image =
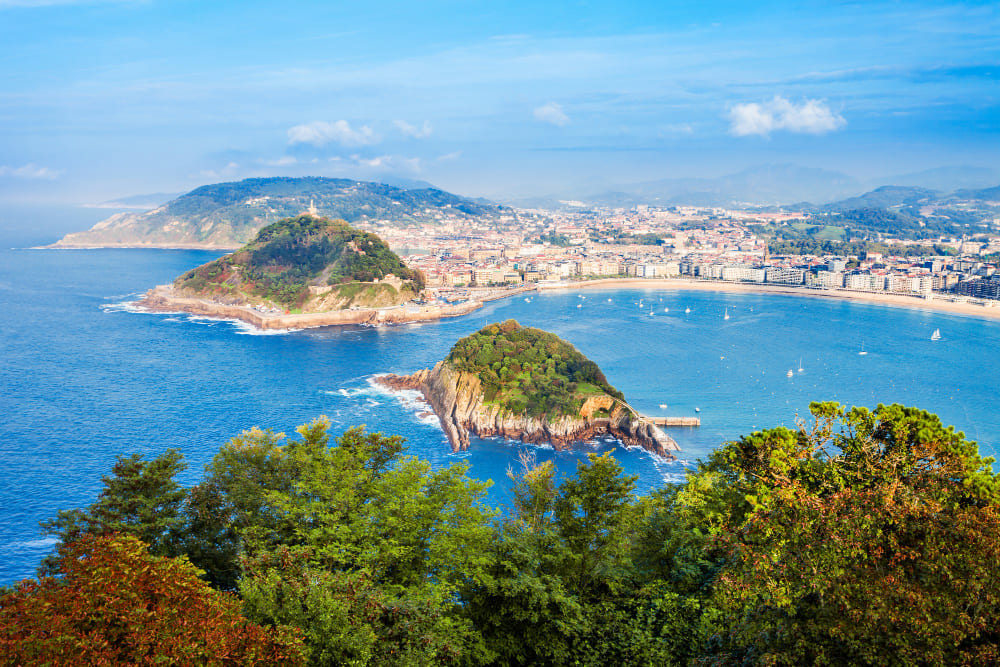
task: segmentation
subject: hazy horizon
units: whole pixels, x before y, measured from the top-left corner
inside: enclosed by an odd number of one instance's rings
[[[90,204],[148,193],[185,192],[204,184],[260,176],[327,176],[369,180],[418,179],[458,194],[499,199],[601,193],[624,185],[680,178],[719,178],[763,165],[794,165],[844,174],[864,189],[892,177],[945,167],[972,167],[1000,174],[1000,104],[995,83],[1000,67],[1000,11],[993,2],[809,3],[797,10],[780,3],[652,3],[504,4],[437,2],[343,7],[311,2],[215,4],[145,0],[0,0],[0,146],[0,202]]]

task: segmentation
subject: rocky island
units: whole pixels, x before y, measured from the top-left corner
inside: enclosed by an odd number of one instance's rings
[[[418,302],[424,286],[423,275],[405,265],[378,236],[353,228],[347,222],[308,215],[302,215],[277,222],[261,229],[252,241],[237,251],[186,272],[171,284],[151,289],[137,305],[151,311],[181,311],[214,317],[239,319],[262,329],[297,328],[343,324],[375,324],[425,320],[463,314],[481,306],[477,302],[448,306],[434,306]]]
[[[638,414],[608,382],[598,366],[569,344],[553,334],[509,320],[488,326],[456,343],[446,358],[430,369],[425,369],[408,376],[388,375],[379,377],[378,381],[387,388],[420,390],[436,413],[453,449],[457,451],[468,447],[470,433],[481,437],[500,436],[535,443],[549,443],[558,450],[601,434],[610,435],[631,446],[640,446],[660,456],[674,458],[670,452],[679,450],[676,442]]]

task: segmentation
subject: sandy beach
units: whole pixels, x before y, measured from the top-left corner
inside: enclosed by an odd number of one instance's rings
[[[863,292],[843,289],[815,289],[753,283],[735,283],[711,280],[611,278],[539,285],[538,290],[569,289],[637,289],[688,290],[768,294],[801,297],[835,299],[878,304],[892,307],[931,310],[953,314],[988,319],[1000,319],[1000,303],[987,300],[970,301],[952,300],[964,298],[931,293],[927,298],[921,296],[889,293]]]

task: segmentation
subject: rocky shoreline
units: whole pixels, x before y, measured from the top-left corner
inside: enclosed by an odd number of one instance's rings
[[[241,321],[262,330],[289,329],[302,329],[327,326],[358,325],[376,326],[435,320],[467,314],[481,307],[482,303],[475,301],[446,306],[401,306],[377,309],[373,308],[294,314],[261,312],[249,306],[224,304],[209,300],[176,294],[171,285],[162,285],[149,290],[136,306],[150,312],[180,312],[222,319],[233,319]]]
[[[509,414],[498,405],[485,403],[480,381],[475,375],[456,370],[443,360],[432,369],[424,369],[408,376],[387,375],[376,378],[376,382],[391,390],[419,390],[436,413],[454,451],[468,449],[470,435],[485,437],[497,436],[537,444],[549,443],[557,450],[565,449],[573,444],[600,435],[611,435],[629,446],[640,446],[657,455],[672,460],[676,458],[671,452],[680,450],[677,443],[654,425],[638,419],[634,410],[608,395],[594,397],[586,400],[579,416],[565,416],[553,421],[543,418]],[[593,417],[599,410],[607,417]]]

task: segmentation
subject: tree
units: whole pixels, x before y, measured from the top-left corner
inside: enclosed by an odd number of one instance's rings
[[[0,599],[0,661],[4,664],[119,664],[290,665],[302,664],[301,642],[289,628],[268,629],[249,622],[240,614],[240,603],[234,596],[214,591],[198,577],[199,571],[184,558],[168,558],[151,555],[146,545],[132,535],[87,535],[65,546],[58,568],[59,577],[45,577],[36,582],[27,580]]]
[[[146,461],[140,453],[118,458],[112,469],[112,476],[102,476],[104,487],[95,503],[85,509],[64,510],[57,513],[56,518],[41,522],[43,533],[58,536],[57,556],[43,559],[41,572],[50,572],[66,544],[73,542],[88,534],[98,535],[116,532],[135,536],[148,545],[152,553],[167,556],[178,555],[181,551],[180,543],[184,524],[182,509],[188,492],[175,481],[175,476],[187,467],[181,454],[177,449],[169,449],[154,459]]]
[[[246,539],[263,540],[273,543],[280,541],[278,518],[270,503],[268,493],[291,491],[299,471],[296,463],[281,444],[286,435],[254,428],[242,433],[223,446],[206,468],[202,481],[191,489],[186,508],[187,528],[183,541],[184,550],[195,564],[206,571],[207,578],[215,587],[224,590],[236,590],[241,572],[240,559]]]
[[[277,530],[248,539],[241,590],[249,616],[263,622],[300,623],[306,637],[310,660],[325,664],[356,661],[360,664],[429,664],[453,661],[474,653],[479,640],[458,605],[460,589],[481,578],[486,562],[492,512],[481,503],[488,484],[468,479],[464,464],[432,471],[428,463],[401,455],[404,440],[354,428],[346,431],[331,448],[328,433],[329,423],[323,418],[298,429],[301,439],[286,444],[283,454],[298,473],[292,488],[271,490],[266,496]],[[330,632],[328,628],[346,623],[351,632]],[[289,602],[289,590],[296,590],[294,603]]]
[[[848,409],[829,403],[813,403],[814,425],[794,432],[781,428],[754,434],[719,450],[696,476],[713,476],[721,493],[734,500],[728,529],[719,539],[730,555],[717,581],[715,601],[729,620],[713,655],[717,663],[758,662],[773,664],[882,664],[889,655],[897,664],[983,664],[1000,659],[1000,576],[993,565],[1000,550],[1000,482],[974,444],[927,412],[898,405]]]

